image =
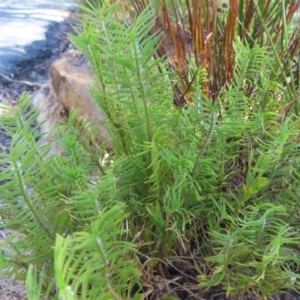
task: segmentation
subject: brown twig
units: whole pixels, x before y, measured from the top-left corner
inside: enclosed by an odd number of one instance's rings
[[[42,87],[43,84],[34,82],[26,81],[22,80],[18,80],[10,78],[7,76],[1,73],[0,72],[0,76],[6,80],[10,82],[22,84],[27,85],[33,87],[40,87],[38,88]]]

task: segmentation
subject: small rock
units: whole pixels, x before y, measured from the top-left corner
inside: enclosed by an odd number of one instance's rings
[[[106,128],[104,124],[106,119],[101,113],[92,96],[89,89],[93,82],[92,76],[90,70],[86,64],[82,61],[82,63],[78,65],[78,59],[76,59],[76,63],[72,64],[72,60],[68,60],[67,57],[54,62],[51,66],[49,72],[52,84],[52,87],[58,101],[70,112],[79,109],[79,119],[90,119],[99,124],[99,135],[97,138],[97,142],[101,144],[109,139],[109,136]]]

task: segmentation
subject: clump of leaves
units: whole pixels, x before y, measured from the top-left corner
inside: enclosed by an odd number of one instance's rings
[[[34,300],[41,296],[57,299],[198,299],[205,294],[207,288],[220,286],[220,292],[239,297],[253,293],[265,297],[287,289],[300,290],[299,275],[295,266],[299,264],[299,237],[297,225],[299,221],[299,159],[298,150],[300,122],[297,116],[289,113],[299,94],[286,92],[293,87],[275,76],[278,58],[269,53],[281,45],[270,47],[266,37],[261,44],[240,38],[231,41],[231,69],[217,94],[211,94],[213,76],[207,70],[211,65],[200,65],[195,54],[186,63],[188,75],[195,78],[186,98],[191,104],[180,108],[173,106],[174,88],[182,92],[181,83],[174,83],[175,64],[158,56],[161,34],[157,31],[151,33],[157,24],[154,7],[146,7],[131,24],[118,15],[118,3],[103,2],[100,6],[82,8],[87,14],[82,15],[82,28],[71,39],[88,59],[94,75],[94,84],[91,90],[95,100],[107,120],[106,125],[111,137],[112,150],[106,158],[105,146],[95,147],[88,142],[98,132],[96,125],[74,122],[76,114],[71,114],[69,122],[56,128],[57,140],[64,150],[62,155],[47,156],[51,147],[38,143],[38,127],[32,127],[37,114],[27,111],[28,98],[22,98],[18,109],[11,112],[11,119],[1,119],[2,126],[10,128],[13,140],[10,153],[1,160],[10,166],[0,175],[2,204],[0,212],[3,219],[3,226],[14,231],[3,246],[2,266],[6,267],[6,272],[24,280],[27,275],[28,295]],[[228,20],[226,11],[222,16],[223,20]]]

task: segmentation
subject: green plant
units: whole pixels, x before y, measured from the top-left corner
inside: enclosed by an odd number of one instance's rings
[[[2,205],[0,211],[4,227],[14,230],[3,246],[4,255],[1,261],[7,272],[22,280],[27,277],[28,295],[36,300],[41,293],[45,298],[64,299],[166,299],[171,297],[196,299],[205,293],[205,288],[219,285],[228,294],[238,296],[255,293],[265,297],[288,288],[299,290],[299,277],[293,265],[299,263],[299,241],[298,231],[299,215],[299,182],[298,133],[300,124],[297,115],[288,113],[300,94],[285,92],[287,88],[273,73],[278,59],[269,54],[277,47],[235,39],[231,75],[213,99],[205,87],[209,82],[208,69],[197,64],[195,58],[188,62],[189,76],[195,79],[189,95],[192,104],[179,108],[173,105],[175,71],[170,69],[169,61],[155,57],[161,33],[150,34],[155,22],[153,7],[146,7],[131,24],[117,14],[118,3],[111,5],[105,0],[102,5],[82,9],[88,14],[82,15],[82,27],[72,39],[87,58],[94,75],[94,84],[91,90],[96,103],[107,118],[106,126],[110,134],[113,150],[106,154],[105,145],[96,149],[90,142],[97,131],[96,125],[75,121],[76,113],[71,114],[69,122],[53,130],[64,151],[61,155],[46,156],[50,147],[41,145],[37,126],[33,126],[37,114],[28,110],[29,101],[25,95],[21,100],[19,108],[11,112],[10,118],[1,119],[2,126],[14,136],[10,153],[1,160],[10,166],[0,174],[0,181],[7,182],[0,186]],[[295,81],[295,90],[300,88]]]

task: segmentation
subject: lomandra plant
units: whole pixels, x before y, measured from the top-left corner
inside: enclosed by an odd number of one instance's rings
[[[104,1],[96,7],[83,7],[82,26],[72,40],[87,58],[94,75],[94,83],[91,89],[95,101],[107,119],[106,125],[111,137],[111,150],[107,153],[105,145],[95,147],[93,140],[99,130],[96,125],[75,122],[76,114],[71,114],[69,121],[54,130],[63,153],[49,156],[50,147],[35,141],[39,138],[38,127],[33,126],[37,113],[28,110],[28,97],[23,97],[18,108],[11,111],[10,118],[1,119],[1,124],[13,137],[10,154],[2,156],[2,162],[9,166],[0,174],[1,212],[3,226],[13,231],[3,245],[1,264],[7,274],[26,280],[29,299],[174,299],[195,299],[209,297],[211,287],[218,288],[217,292],[242,298],[244,295],[261,298],[289,289],[299,290],[299,275],[296,267],[299,263],[299,175],[298,134],[300,125],[298,117],[290,113],[293,103],[298,100],[299,92],[290,99],[286,84],[273,74],[278,59],[271,55],[269,45],[252,44],[236,39],[232,44],[232,74],[215,97],[207,93],[208,71],[206,67],[197,65],[195,56],[189,61],[187,77],[193,78],[193,87],[188,94],[190,104],[179,108],[173,105],[176,73],[165,59],[156,55],[160,45],[161,32],[151,33],[156,23],[154,7],[147,7],[131,22],[118,15],[118,5]]]
[[[232,79],[235,62],[234,42],[238,39],[250,48],[256,45],[264,46],[269,48],[269,55],[275,58],[272,67],[272,76],[277,78],[286,85],[288,97],[293,98],[299,85],[299,51],[300,47],[299,28],[297,24],[299,17],[298,13],[300,5],[299,0],[294,1],[254,0],[206,0],[202,1],[194,0],[147,0],[143,1],[131,1],[136,12],[140,13],[147,5],[151,5],[155,11],[155,25],[151,32],[161,31],[163,35],[163,41],[155,54],[159,57],[166,57],[169,62],[169,68],[174,70],[177,75],[177,79],[174,90],[174,100],[177,105],[193,102],[188,95],[194,91],[193,83],[195,78],[191,74],[191,60],[193,60],[196,66],[204,68],[207,73],[207,80],[202,83],[202,89],[209,98],[214,101],[222,89],[227,87],[228,82]],[[249,86],[247,91],[250,95],[255,86]],[[294,107],[298,115],[298,103]]]

